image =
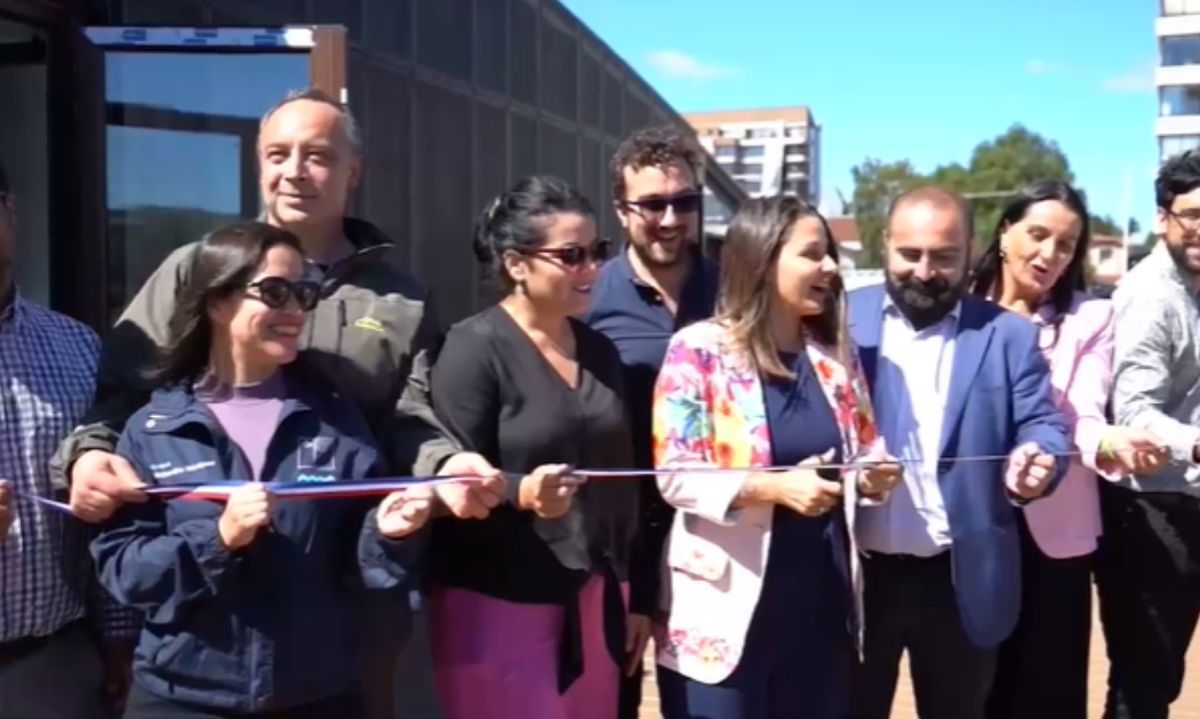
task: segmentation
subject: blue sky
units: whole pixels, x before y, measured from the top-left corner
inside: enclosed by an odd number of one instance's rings
[[[835,190],[852,195],[850,168],[870,156],[887,161],[908,158],[922,172],[949,161],[967,162],[974,146],[1018,122],[1060,144],[1095,214],[1118,216],[1133,214],[1146,229],[1154,211],[1152,180],[1158,162],[1153,131],[1157,102],[1152,79],[1157,56],[1154,28],[1157,0],[798,0],[562,0],[679,111],[807,105],[822,126],[822,199],[828,211],[840,207]]]

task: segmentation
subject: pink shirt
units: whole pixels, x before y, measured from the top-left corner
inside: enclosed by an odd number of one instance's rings
[[[1040,345],[1049,365],[1055,404],[1063,414],[1076,450],[1083,453],[1082,457],[1074,458],[1056,491],[1049,496],[1031,503],[1024,509],[1033,538],[1048,557],[1059,559],[1084,556],[1094,551],[1101,533],[1096,454],[1101,439],[1109,427],[1105,410],[1112,383],[1113,332],[1114,316],[1111,302],[1077,292],[1069,311],[1056,326],[1050,320],[1052,313],[1048,307],[1032,319],[1040,326]]]

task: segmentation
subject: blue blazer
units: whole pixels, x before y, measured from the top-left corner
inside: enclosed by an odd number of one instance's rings
[[[951,535],[954,585],[960,613],[968,637],[979,647],[993,647],[1005,639],[1014,629],[1020,609],[1021,585],[1020,544],[1013,499],[1004,486],[1005,462],[956,462],[955,457],[1005,455],[1021,444],[1033,441],[1044,451],[1060,455],[1049,491],[1054,489],[1070,462],[1064,454],[1071,449],[1064,421],[1052,402],[1049,370],[1037,345],[1037,330],[1032,323],[989,302],[970,296],[963,298],[941,438],[937,478],[946,507]],[[878,402],[877,374],[885,287],[877,285],[850,292],[848,308],[850,333],[857,344],[873,398]]]

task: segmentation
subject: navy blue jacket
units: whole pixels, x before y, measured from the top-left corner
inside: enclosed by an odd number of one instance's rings
[[[1005,455],[1021,444],[1034,441],[1042,451],[1059,455],[1050,491],[1054,489],[1069,464],[1065,453],[1071,449],[1064,421],[1052,401],[1048,366],[1038,348],[1036,327],[1026,319],[973,296],[963,297],[946,407],[943,415],[938,481],[947,510],[952,543],[953,582],[966,635],[979,647],[993,647],[1010,635],[1019,616],[1021,596],[1021,555],[1014,503],[1004,487],[1004,462],[955,462],[955,457]],[[849,293],[849,327],[874,397],[887,389],[876,386],[885,288],[880,284]]]
[[[270,523],[251,544],[232,553],[223,547],[216,528],[223,504],[198,499],[124,505],[91,544],[102,583],[118,601],[145,611],[145,621],[134,656],[134,680],[153,694],[202,706],[242,712],[270,711],[312,702],[355,690],[361,678],[361,611],[366,587],[396,591],[396,612],[409,611],[403,590],[426,541],[423,531],[397,542],[379,536],[371,507],[379,500],[285,500],[276,502]],[[165,485],[248,478],[251,467],[208,409],[188,388],[156,391],[149,404],[130,417],[116,449],[149,485]],[[288,391],[277,429],[267,450],[262,478],[277,481],[332,481],[375,475],[379,456],[370,432],[354,404],[309,380],[285,372]]]

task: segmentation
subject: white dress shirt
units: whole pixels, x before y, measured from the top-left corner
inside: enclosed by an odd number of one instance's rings
[[[882,506],[861,508],[857,528],[859,543],[864,550],[927,557],[941,553],[951,545],[950,527],[937,473],[943,420],[951,375],[961,302],[941,321],[917,331],[890,298],[885,296],[875,383],[875,406],[879,430],[890,452],[900,460],[904,468],[903,477]]]

